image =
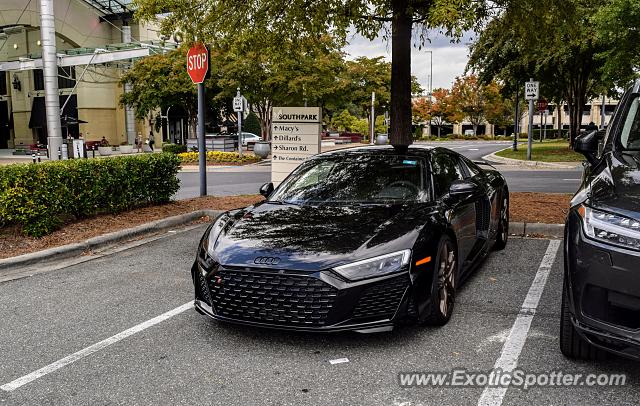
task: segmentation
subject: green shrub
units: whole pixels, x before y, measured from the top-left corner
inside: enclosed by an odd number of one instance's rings
[[[255,134],[259,136],[261,135],[261,127],[259,119],[255,113],[251,112],[243,122],[242,125],[242,132],[249,132]],[[186,152],[185,150],[180,152]]]
[[[140,206],[168,202],[179,188],[179,181],[176,176],[181,162],[175,154],[146,154],[142,155],[116,157],[105,159],[88,159],[46,162],[38,164],[19,164],[0,167],[0,225],[15,224],[21,226],[24,233],[29,236],[38,237],[51,233],[69,219],[89,217],[100,213],[116,213]]]
[[[187,152],[187,146],[185,145],[176,144],[168,143],[164,143],[162,147],[162,151],[168,153],[178,154],[180,153]]]

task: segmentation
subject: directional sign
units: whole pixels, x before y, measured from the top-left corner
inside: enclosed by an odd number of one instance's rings
[[[189,49],[187,55],[187,70],[190,77],[194,84],[203,83],[207,75],[209,67],[209,54],[208,50],[204,44],[199,43]]]
[[[321,110],[317,107],[274,107],[272,119],[272,182],[276,185],[286,178],[290,172],[309,157],[320,152]]]
[[[536,100],[539,96],[539,82],[535,81],[537,82],[526,82],[525,85],[525,100]]]

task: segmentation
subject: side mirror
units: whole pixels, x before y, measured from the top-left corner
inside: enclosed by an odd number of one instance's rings
[[[259,193],[267,199],[274,190],[274,186],[273,183],[269,182],[262,185],[259,190]]]
[[[574,144],[574,150],[579,153],[583,154],[587,160],[591,165],[595,165],[599,162],[597,158],[598,154],[600,141],[604,138],[605,130],[598,130],[583,134],[577,137]]]
[[[477,191],[478,187],[474,182],[467,180],[457,180],[452,183],[450,187],[449,194],[452,197],[462,197],[467,196],[473,194]]]

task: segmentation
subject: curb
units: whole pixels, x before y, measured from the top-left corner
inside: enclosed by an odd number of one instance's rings
[[[542,168],[563,169],[575,169],[579,167],[580,163],[576,163],[575,165],[570,165],[558,163],[545,162],[537,161],[528,161],[497,156],[496,153],[512,148],[510,147],[492,153],[482,157],[483,160],[500,164],[519,166],[532,167]]]
[[[117,231],[91,238],[82,242],[70,244],[8,258],[0,259],[0,270],[15,267],[33,264],[47,260],[57,259],[63,259],[81,254],[86,251],[98,249],[122,241],[164,230],[189,223],[204,216],[216,217],[225,211],[219,210],[200,210],[192,212],[170,217],[143,224],[127,229]]]
[[[547,237],[564,238],[564,224],[527,223],[517,223],[511,222],[509,225],[509,230],[510,234],[518,236],[537,235]]]

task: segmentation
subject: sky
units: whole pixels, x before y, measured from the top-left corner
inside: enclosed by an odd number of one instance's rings
[[[433,89],[442,88],[450,88],[455,78],[464,74],[469,52],[468,45],[471,39],[471,35],[467,35],[460,43],[453,43],[445,36],[434,32],[431,39],[431,43],[427,43],[420,51],[416,46],[412,50],[412,73],[427,92],[430,72],[430,58],[431,54],[425,51],[433,50]],[[391,61],[391,46],[381,38],[371,41],[356,34],[349,37],[349,45],[345,47],[349,59],[354,59],[360,56],[373,57],[382,56]]]

